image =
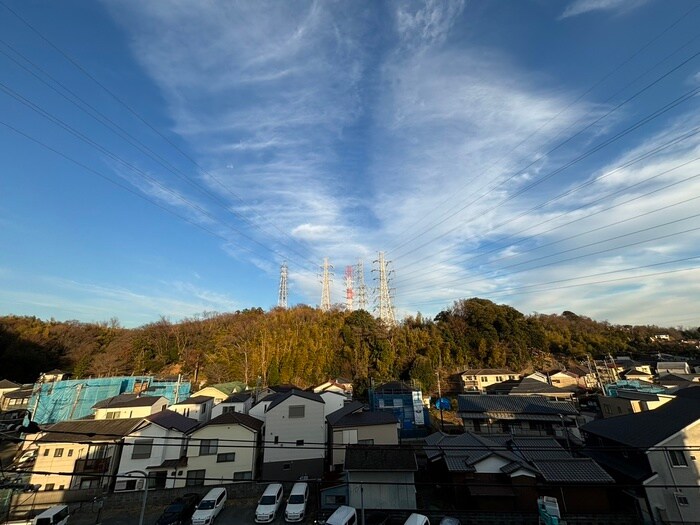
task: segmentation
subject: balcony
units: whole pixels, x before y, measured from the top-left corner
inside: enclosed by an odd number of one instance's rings
[[[86,459],[78,459],[75,464],[74,473],[78,474],[87,473],[104,473],[108,471],[111,463],[111,456],[106,458]]]

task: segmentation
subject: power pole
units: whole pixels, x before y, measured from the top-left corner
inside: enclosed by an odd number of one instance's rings
[[[376,279],[378,282],[377,293],[378,311],[379,319],[387,325],[391,327],[396,325],[396,322],[391,297],[391,290],[389,287],[390,275],[394,272],[388,270],[388,262],[384,258],[384,252],[379,252],[378,259],[374,261],[378,266],[377,270],[378,276]]]
[[[320,309],[323,311],[329,311],[331,307],[330,290],[330,284],[332,281],[332,272],[333,266],[329,264],[327,256],[324,260],[323,266],[321,267],[322,271],[321,279],[322,287],[322,291]]]
[[[355,268],[355,273],[354,277],[356,286],[355,287],[357,294],[356,308],[359,310],[367,310],[368,303],[367,294],[367,288],[364,279],[364,268],[362,259],[359,259]]]
[[[279,285],[278,302],[277,306],[280,308],[287,309],[288,305],[288,290],[287,286],[288,268],[285,261],[280,268],[280,278]]]
[[[346,298],[346,302],[345,306],[347,311],[352,311],[353,309],[354,290],[353,289],[353,266],[347,265],[345,271],[345,276]]]

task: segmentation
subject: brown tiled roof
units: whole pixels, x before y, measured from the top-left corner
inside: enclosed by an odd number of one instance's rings
[[[116,441],[129,434],[145,421],[143,418],[130,418],[128,419],[110,419],[90,420],[84,419],[59,422],[44,429],[43,434],[37,441],[44,442],[72,443],[79,442],[110,441]]]

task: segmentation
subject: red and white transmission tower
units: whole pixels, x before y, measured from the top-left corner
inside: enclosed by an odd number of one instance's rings
[[[345,271],[346,300],[345,306],[347,311],[353,311],[353,301],[354,297],[353,284],[353,266],[347,265]]]

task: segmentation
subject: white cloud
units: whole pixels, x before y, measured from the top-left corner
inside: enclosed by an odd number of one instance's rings
[[[648,2],[648,0],[573,0],[566,8],[560,17],[562,19],[572,17],[591,12],[600,11],[609,11],[619,13],[626,12],[635,9]]]

